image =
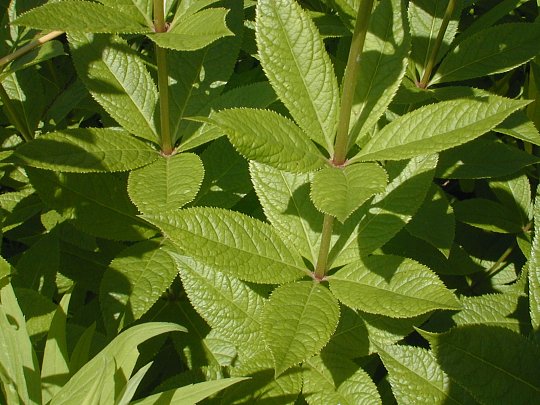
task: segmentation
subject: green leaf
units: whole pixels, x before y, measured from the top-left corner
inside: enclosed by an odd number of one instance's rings
[[[46,61],[58,56],[65,55],[63,44],[59,41],[51,40],[32,50],[26,54],[16,59],[6,68],[0,74],[0,82],[6,77],[15,72]]]
[[[412,46],[411,59],[416,64],[416,69],[422,76],[427,65],[431,54],[436,43],[439,32],[443,23],[444,17],[448,4],[448,0],[414,0],[409,3],[408,12],[409,22],[412,38]],[[461,9],[459,2],[455,7],[453,14],[448,22],[448,27],[445,29],[440,48],[436,56],[435,63],[439,62],[446,53],[456,34],[458,29],[459,20]]]
[[[536,333],[540,332],[540,194],[537,192],[534,205],[534,237],[533,239],[529,262],[528,279],[529,286],[530,316],[533,329]]]
[[[448,150],[441,153],[437,168],[436,177],[452,179],[471,179],[493,177],[497,177],[512,174],[527,166],[540,162],[540,158],[524,152],[517,148],[502,142],[494,137],[483,137]]]
[[[0,288],[0,348],[0,377],[4,394],[8,404],[20,404],[37,405],[42,403],[41,396],[41,383],[38,360],[35,354],[27,332],[24,316],[19,306],[11,285],[8,284]]]
[[[437,276],[428,268],[410,259],[390,255],[380,256],[368,256],[361,261],[354,262],[346,266],[328,278],[332,292],[346,305],[370,313],[399,318],[411,317],[429,312],[438,309],[460,309],[461,307],[458,300],[451,291],[447,289]]]
[[[145,143],[135,138],[125,131],[106,128],[74,128],[43,135],[33,141],[25,143],[18,148],[13,157],[15,163],[54,171],[86,173],[91,172],[111,172],[132,170],[150,164],[158,158],[158,153]]]
[[[256,192],[264,211],[266,217],[283,240],[287,240],[298,250],[300,254],[308,259],[311,263],[315,263],[317,259],[323,220],[323,214],[315,208],[310,197],[310,184],[313,174],[300,174],[284,172],[267,165],[251,162],[250,167],[251,178]]]
[[[45,30],[54,30],[102,33],[138,33],[151,32],[150,28],[142,25],[136,20],[131,18],[130,16],[114,8],[93,2],[85,1],[62,1],[50,3],[35,8],[23,14],[10,24],[29,26],[36,29]]]
[[[234,34],[226,27],[225,18],[228,10],[223,8],[210,8],[182,18],[168,31],[164,33],[154,33],[146,35],[160,47],[181,51],[191,51],[201,49],[219,39]]]
[[[264,0],[257,3],[256,34],[260,60],[269,80],[280,99],[288,109],[294,119],[309,136],[332,154],[339,107],[339,88],[331,62],[315,26],[308,16],[294,0]]]
[[[68,350],[66,339],[66,323],[69,304],[71,297],[71,293],[67,293],[62,298],[54,315],[48,332],[47,339],[44,351],[41,371],[42,391],[42,399],[44,403],[48,403],[51,399],[69,379],[70,375]]]
[[[58,173],[36,169],[27,169],[28,175],[33,186],[46,205],[57,211],[65,218],[72,219],[74,224],[92,235],[108,239],[121,240],[141,240],[155,235],[155,230],[144,221],[136,217],[137,211],[134,205],[130,202],[126,190],[127,175],[123,173],[116,175],[98,173],[94,174],[77,174]]]
[[[396,93],[405,72],[411,41],[409,31],[406,22],[405,10],[400,0],[387,0],[379,2],[370,18],[370,23],[359,65],[358,75],[361,79],[357,81],[353,105],[351,112],[351,133],[352,139],[356,139],[361,134],[371,129],[384,113]]]
[[[234,378],[228,378],[212,381],[207,381],[195,384],[192,384],[160,393],[149,396],[141,400],[133,402],[134,405],[166,405],[170,404],[181,405],[194,405],[201,401],[222,390],[246,379],[241,377],[236,377]]]
[[[215,208],[191,208],[165,214],[143,215],[144,218],[161,229],[168,238],[187,256],[192,257],[215,270],[229,274],[242,280],[258,283],[281,283],[293,281],[309,273],[298,253],[288,248],[269,225],[239,213]]]
[[[526,299],[524,296],[519,294],[506,293],[504,294],[488,294],[480,296],[470,297],[465,296],[461,298],[462,310],[452,315],[452,319],[456,325],[460,326],[472,324],[479,324],[503,327],[510,329],[517,333],[525,333],[530,330],[530,326],[527,314],[527,310],[522,305]]]
[[[496,196],[497,198],[504,206],[518,214],[521,220],[521,224],[524,226],[533,218],[533,204],[531,194],[531,185],[526,174],[517,173],[512,176],[508,176],[489,181],[489,186],[491,190]]]
[[[328,289],[313,281],[305,281],[286,284],[275,289],[264,307],[262,319],[262,330],[266,343],[272,354],[276,376],[293,366],[316,354],[326,345],[337,326],[340,312],[338,302]]]
[[[88,362],[92,341],[95,333],[96,323],[94,323],[84,330],[84,331],[78,340],[72,352],[70,359],[69,368],[72,375],[76,373]]]
[[[535,145],[540,145],[540,134],[534,123],[529,119],[524,111],[518,111],[512,114],[494,129],[494,131],[531,143]],[[532,104],[527,107],[530,109]]]
[[[11,267],[9,263],[2,257],[0,255],[0,289],[2,288],[9,283],[9,279],[11,275]]]
[[[105,5],[116,9],[130,16],[133,20],[137,20],[141,24],[146,25],[151,28],[153,27],[152,16],[152,5],[153,5],[151,0],[100,0],[100,4],[101,3]]]
[[[303,172],[316,170],[324,164],[325,159],[314,144],[310,141],[306,134],[290,120],[272,111],[251,109],[229,109],[212,114],[209,121],[218,127],[227,134],[231,142],[240,153],[249,159],[273,166],[279,169],[292,172]]]
[[[425,201],[416,214],[407,225],[406,228],[409,233],[427,242],[436,248],[448,258],[453,244],[455,232],[455,217],[451,206],[445,194],[439,187],[432,185],[429,191]]]
[[[303,367],[303,393],[308,403],[313,405],[320,404],[336,404],[347,405],[370,404],[382,404],[377,388],[369,375],[354,362],[345,358],[330,356],[315,356],[306,361]]]
[[[136,391],[140,384],[142,380],[148,371],[148,369],[152,366],[153,362],[151,362],[146,365],[137,371],[137,373],[132,377],[130,379],[124,387],[121,392],[118,399],[115,403],[115,405],[129,405],[129,404],[136,392]]]
[[[435,404],[473,404],[477,403],[469,394],[450,380],[437,363],[435,356],[429,351],[422,348],[402,345],[392,345],[394,346],[379,347],[378,352],[385,367],[388,371],[393,393],[399,403],[409,403],[430,405]]]
[[[263,344],[260,340],[261,316],[265,300],[245,283],[231,276],[215,271],[195,261],[177,254],[172,254],[178,266],[183,285],[190,302],[197,312],[203,317],[210,327],[221,335],[235,344],[242,352],[246,351],[251,352],[253,347],[264,350]]]
[[[201,160],[196,154],[184,153],[160,158],[152,164],[130,173],[128,180],[128,189],[129,197],[142,213],[164,212],[178,209],[194,199],[199,189],[204,176],[204,170]]]
[[[537,45],[540,40],[540,24],[534,23],[508,23],[485,29],[478,33],[464,40],[444,58],[430,84],[465,80],[508,71],[527,62],[538,54],[538,49]]]
[[[523,336],[504,328],[482,325],[471,325],[452,329],[447,333],[438,335],[434,334],[425,334],[431,345],[439,364],[449,377],[461,385],[482,403],[498,403],[527,404],[534,403],[540,395],[540,385],[538,378],[540,359],[540,349],[534,344]]]
[[[124,250],[117,255],[103,275],[100,286],[100,304],[108,332],[113,335],[120,330],[131,324],[145,314],[171,284],[177,273],[174,261],[158,242],[152,240],[148,240],[133,245]]]
[[[503,233],[520,233],[524,225],[521,221],[519,213],[497,202],[482,198],[475,198],[456,202],[453,207],[457,220],[482,229],[494,232]]]
[[[332,266],[338,266],[346,264],[370,253],[379,248],[389,241],[406,225],[421,206],[427,193],[431,186],[435,167],[437,163],[437,155],[430,155],[412,159],[408,162],[390,162],[386,164],[385,168],[392,179],[386,188],[385,192],[378,195],[372,200],[371,204],[366,204],[351,217],[343,226],[340,237],[333,246],[331,252]]]
[[[223,137],[211,143],[200,156],[205,170],[205,175],[199,192],[192,205],[201,206],[214,206],[224,208],[231,208],[251,191],[253,187],[250,181],[247,161],[239,154],[235,150],[225,137]]]
[[[374,195],[384,191],[388,181],[386,173],[382,167],[373,163],[348,165],[342,168],[336,167],[325,168],[315,173],[311,186],[311,198],[317,208],[321,211],[337,218],[340,222],[344,222],[357,208]]]
[[[527,105],[529,101],[517,101],[495,96],[483,98],[451,100],[425,106],[394,120],[371,138],[358,155],[354,157],[351,161],[382,160],[400,160],[415,156],[437,152],[457,146],[472,140],[487,132],[495,127],[513,112]]]
[[[157,335],[173,331],[182,332],[186,331],[183,327],[172,323],[147,322],[133,327],[120,334],[99,353],[76,373],[52,399],[51,405],[66,405],[80,402],[94,389],[99,395],[101,403],[114,403],[115,393],[115,380],[122,379],[127,382],[133,370],[138,356],[137,345]],[[105,379],[98,387],[93,387],[87,382],[98,380],[103,373],[100,366],[105,361],[110,361],[115,365],[114,378]]]
[[[93,97],[105,110],[114,119],[126,130],[138,136],[156,143],[159,139],[154,118],[158,97],[157,88],[142,59],[134,53],[124,40],[117,36],[85,34],[72,32],[68,35],[74,64],[79,76]]]

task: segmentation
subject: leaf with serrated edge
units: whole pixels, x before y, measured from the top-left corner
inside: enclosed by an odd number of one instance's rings
[[[497,96],[491,96],[483,98],[451,100],[425,106],[396,119],[379,131],[351,161],[384,160],[400,160],[416,156],[437,152],[463,144],[476,138],[494,128],[513,112],[527,105],[530,101],[516,101]]]
[[[315,170],[321,167],[325,161],[324,157],[310,140],[306,134],[290,120],[272,111],[253,109],[229,109],[212,114],[209,121],[223,130],[228,136],[231,142],[240,153],[249,159],[272,166],[278,169],[293,172],[306,172]]]
[[[108,332],[112,335],[131,324],[145,314],[171,284],[177,273],[174,262],[167,252],[162,249],[159,243],[153,240],[149,240],[132,245],[118,254],[113,260],[103,275],[100,285],[100,305]]]
[[[35,8],[23,14],[11,23],[14,25],[23,25],[42,30],[54,30],[102,33],[138,33],[151,32],[150,27],[141,25],[137,20],[133,19],[128,15],[114,8],[93,2],[72,0],[70,1],[50,2],[40,7]]]
[[[142,213],[163,212],[178,209],[194,199],[199,189],[204,176],[204,170],[201,160],[196,154],[186,153],[163,157],[151,164],[138,170],[131,172],[128,179],[128,189],[129,197]]]
[[[399,318],[411,317],[429,312],[438,309],[447,309],[456,310],[461,308],[459,301],[451,291],[447,289],[437,276],[428,268],[412,260],[392,255],[370,256],[346,266],[328,278],[332,292],[346,305],[370,313]]]
[[[532,23],[509,23],[488,28],[464,40],[446,56],[440,65],[430,84],[458,81],[509,71],[535,57],[538,53],[538,43],[540,39],[540,24]]]
[[[293,281],[309,273],[298,253],[288,247],[268,224],[262,222],[239,213],[215,208],[189,208],[180,211],[164,214],[142,215],[145,219],[160,228],[167,237],[188,256],[192,257],[216,270],[232,275],[242,280],[251,282],[275,284]]]
[[[182,19],[168,31],[164,33],[153,33],[147,35],[151,40],[161,47],[181,51],[191,51],[200,49],[223,37],[233,35],[233,33],[226,27],[225,18],[228,10],[223,8],[211,8],[199,12],[189,16],[189,18]]]
[[[536,332],[540,331],[540,193],[537,192],[534,205],[534,235],[529,262],[528,278],[529,286],[530,315],[533,328]]]
[[[400,345],[392,345],[394,346],[378,347],[378,353],[389,374],[389,378],[393,393],[399,403],[424,405],[443,404],[472,404],[476,402],[464,390],[454,386],[449,378],[441,369],[432,353],[424,348]]]
[[[364,370],[351,360],[337,356],[322,355],[313,357],[306,361],[303,367],[303,393],[309,405],[329,404],[352,405],[372,405],[381,404],[381,400],[375,384],[371,378]]]
[[[386,171],[380,166],[373,163],[358,164],[349,165],[342,168],[336,167],[325,168],[315,173],[311,186],[311,198],[316,207],[321,211],[325,213],[336,217],[340,222],[344,222],[357,208],[374,195],[384,191],[388,181]]]
[[[397,91],[406,69],[411,40],[408,28],[405,24],[406,20],[405,11],[401,0],[387,0],[379,2],[371,16],[368,30],[358,69],[358,77],[362,79],[357,82],[351,116],[351,125],[350,132],[353,140],[373,127],[385,111]]]
[[[339,107],[339,88],[330,59],[326,53],[324,44],[314,24],[295,0],[262,0],[257,2],[256,35],[260,60],[266,74],[280,99],[284,103],[299,126],[315,141],[326,148],[332,154]]]
[[[153,28],[152,15],[152,0],[100,0],[100,4],[101,3],[105,5],[116,9],[128,15],[142,24],[147,26]]]
[[[68,129],[43,135],[32,141],[21,145],[13,156],[17,163],[43,169],[65,172],[77,172],[81,173],[96,172],[111,172],[132,170],[150,164],[158,158],[158,152],[148,145],[132,136],[125,131],[107,128],[78,128]]]
[[[138,136],[157,143],[159,139],[154,118],[154,112],[157,106],[158,94],[157,88],[142,59],[134,53],[124,40],[117,36],[85,34],[72,32],[68,34],[68,38],[75,67],[81,79],[94,99],[104,108],[106,112],[126,130]]]
[[[462,386],[481,402],[487,404],[504,403],[520,405],[527,405],[535,402],[540,396],[540,383],[538,378],[540,359],[540,348],[524,336],[504,328],[482,325],[469,325],[455,328],[444,334],[421,333],[430,343],[438,363],[448,376]]]
[[[276,376],[281,374],[289,368],[305,360],[320,351],[329,340],[337,326],[340,312],[338,302],[329,290],[318,283],[309,281],[282,285],[274,290],[264,307],[262,319],[262,329],[265,340],[273,356]]]
[[[400,170],[399,174],[389,182],[384,193],[376,195],[372,202],[363,206],[343,225],[342,234],[331,250],[332,266],[338,266],[346,264],[370,253],[382,246],[398,233],[411,219],[421,205],[432,183],[435,168],[437,164],[437,155],[429,155],[411,159],[408,163],[400,162],[388,162],[385,167],[388,173],[392,171]]]
[[[261,327],[261,314],[265,300],[245,283],[231,276],[213,270],[189,258],[174,254],[173,257],[177,263],[184,288],[191,304],[212,328],[231,341],[242,350],[242,346],[251,345],[260,346],[260,342],[255,342],[253,338],[258,338]]]
[[[310,182],[313,174],[301,174],[284,172],[269,166],[251,161],[250,166],[250,172],[255,191],[263,208],[266,217],[276,231],[284,240],[288,240],[298,249],[299,253],[315,264],[317,258],[323,220],[323,214],[315,208],[310,198]]]

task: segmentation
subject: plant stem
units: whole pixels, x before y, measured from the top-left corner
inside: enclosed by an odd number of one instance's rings
[[[333,165],[340,166],[345,162],[349,143],[349,130],[351,111],[354,99],[361,53],[364,45],[373,6],[374,0],[361,0],[359,7],[350,50],[343,80],[343,87],[337,132],[336,137],[333,160]]]
[[[357,13],[357,17],[347,64],[344,75],[339,118],[332,162],[334,166],[340,167],[345,163],[348,150],[349,140],[349,130],[351,111],[354,99],[361,54],[364,46],[374,2],[374,0],[361,0]],[[328,269],[328,258],[335,217],[325,214],[324,219],[318,258],[314,273],[314,277],[319,281],[323,279]]]
[[[19,115],[13,106],[12,101],[6,91],[2,84],[0,82],[0,99],[1,99],[7,116],[10,121],[20,133],[24,140],[27,142],[31,141],[34,137],[33,135],[27,127],[21,120]]]
[[[16,50],[16,51],[1,58],[0,59],[0,69],[12,61],[25,54],[29,52],[35,48],[59,36],[65,32],[61,31],[53,31],[51,32],[31,41],[27,44]]]
[[[443,19],[440,29],[433,48],[429,57],[428,62],[424,71],[424,74],[418,86],[419,87],[424,89],[427,88],[428,83],[431,77],[432,72],[436,62],[437,56],[439,52],[441,46],[450,20],[453,14],[456,4],[456,0],[449,0]]]
[[[170,155],[173,151],[173,146],[170,132],[169,115],[169,96],[168,92],[169,88],[168,78],[167,57],[167,50],[155,44],[155,50],[157,66],[160,109],[160,127],[161,149],[163,154]],[[164,8],[164,0],[154,0],[154,25],[156,33],[162,33],[167,31],[167,26],[165,21]]]

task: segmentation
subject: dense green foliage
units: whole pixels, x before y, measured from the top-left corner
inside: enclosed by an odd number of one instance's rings
[[[530,404],[540,402],[540,203],[538,196],[540,148],[540,1],[530,0],[60,0],[3,0],[0,40],[0,168],[0,403],[15,404],[341,404]]]

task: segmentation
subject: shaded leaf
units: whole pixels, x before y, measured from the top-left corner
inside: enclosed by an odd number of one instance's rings
[[[475,198],[456,202],[453,207],[457,220],[482,229],[494,232],[505,233],[520,233],[524,225],[521,221],[519,213],[497,202],[482,198]]]
[[[106,128],[76,128],[45,134],[32,141],[21,145],[16,151],[13,157],[15,162],[20,164],[54,171],[87,173],[92,172],[111,172],[132,170],[149,164],[156,160],[159,156],[157,152],[145,143],[135,138],[125,131]]]

